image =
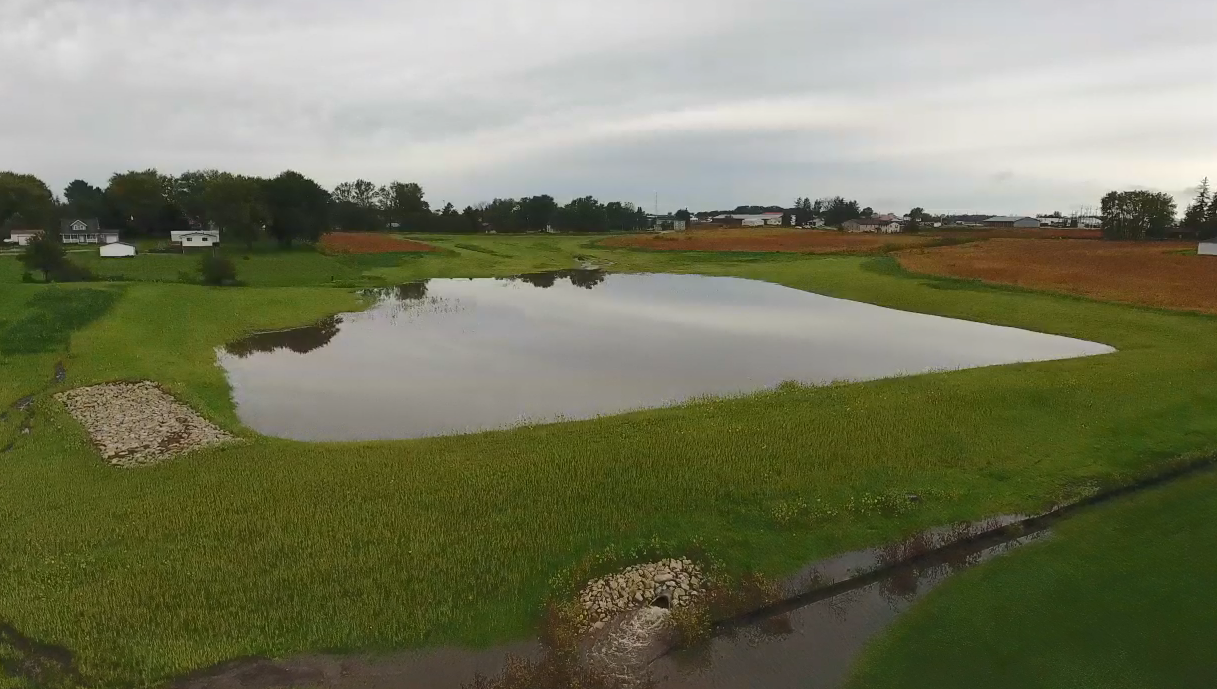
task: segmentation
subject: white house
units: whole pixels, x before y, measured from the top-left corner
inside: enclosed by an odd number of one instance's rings
[[[902,228],[901,222],[871,217],[845,221],[841,226],[844,231],[853,233],[866,232],[873,233],[892,234],[901,232]]]
[[[132,257],[136,255],[136,247],[130,244],[118,242],[102,245],[99,249],[99,255],[102,257],[112,258],[121,257]]]
[[[11,230],[9,238],[4,241],[7,243],[11,243],[26,247],[33,238],[42,234],[42,230]]]
[[[1213,255],[1217,256],[1217,241],[1208,241],[1204,242],[1201,242],[1198,247],[1198,255]]]
[[[216,229],[209,229],[207,230],[171,231],[171,242],[182,245],[184,247],[210,247],[220,244],[220,232]]]
[[[98,219],[65,219],[61,221],[61,240],[63,244],[107,244],[118,242],[120,233],[116,230],[100,230]]]

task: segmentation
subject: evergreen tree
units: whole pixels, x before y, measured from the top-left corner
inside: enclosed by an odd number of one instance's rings
[[[1197,196],[1193,203],[1186,210],[1182,223],[1182,228],[1204,230],[1212,217],[1213,209],[1217,204],[1212,203],[1211,198],[1208,178],[1206,177],[1199,186]]]

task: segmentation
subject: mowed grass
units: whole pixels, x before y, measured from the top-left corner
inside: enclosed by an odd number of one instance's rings
[[[130,284],[108,313],[72,335],[65,388],[121,378],[152,378],[245,441],[143,471],[119,471],[103,465],[79,428],[46,393],[39,398],[34,432],[3,458],[0,485],[0,617],[34,638],[71,647],[86,675],[104,686],[143,685],[241,655],[281,656],[317,650],[383,650],[430,644],[486,644],[529,633],[553,576],[589,554],[659,538],[675,550],[704,546],[734,569],[783,574],[809,559],[890,540],[931,525],[1038,507],[1160,468],[1183,454],[1217,452],[1216,319],[904,274],[890,258],[620,251],[574,237],[448,238],[450,253],[360,271],[360,278],[400,281],[444,274],[502,274],[573,265],[578,257],[614,263],[614,269],[736,275],[889,306],[1081,337],[1113,345],[1121,351],[1101,357],[990,368],[818,388],[790,386],[752,396],[569,423],[416,441],[311,444],[259,437],[239,425],[213,348],[248,331],[305,323],[360,304],[351,290],[321,287],[223,289],[171,284]],[[4,355],[0,367],[40,381],[49,376],[50,355]],[[42,285],[5,285],[0,298],[11,313],[23,313]],[[910,492],[925,497],[915,507],[900,499]],[[7,404],[18,390],[0,382]],[[495,252],[453,248],[458,241]]]
[[[1118,689],[1209,687],[1217,676],[1217,655],[1212,652],[1212,634],[1217,628],[1217,590],[1208,584],[1217,568],[1217,549],[1200,545],[1217,541],[1217,474],[1209,473],[1094,510],[1055,528],[1053,538],[981,566],[946,583],[896,622],[894,629],[869,648],[850,685],[852,689],[893,689],[922,685],[919,678],[932,678],[932,686],[942,689],[1075,689],[1095,687]]]

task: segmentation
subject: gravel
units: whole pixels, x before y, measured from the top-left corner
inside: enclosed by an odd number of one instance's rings
[[[586,626],[596,630],[603,629],[610,621],[624,613],[646,607],[661,596],[667,596],[671,608],[678,608],[689,604],[705,593],[703,573],[693,561],[686,559],[667,559],[659,562],[632,566],[617,574],[592,581],[581,592],[579,600],[583,612],[581,620]]]
[[[70,390],[55,396],[86,429],[103,457],[114,466],[130,468],[151,465],[194,449],[235,441],[234,437],[216,427],[190,408],[179,402],[155,383],[148,381],[130,383],[112,383]]]

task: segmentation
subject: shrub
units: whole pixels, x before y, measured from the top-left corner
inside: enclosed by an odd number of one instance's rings
[[[65,259],[60,265],[52,269],[48,274],[48,280],[56,282],[86,282],[96,280],[95,276],[90,269],[86,267]]]
[[[216,286],[231,286],[237,284],[236,268],[232,261],[225,257],[220,255],[209,254],[202,257],[199,268],[204,284]]]
[[[34,275],[28,270],[23,272],[21,279],[23,283],[32,283],[36,282]]]

